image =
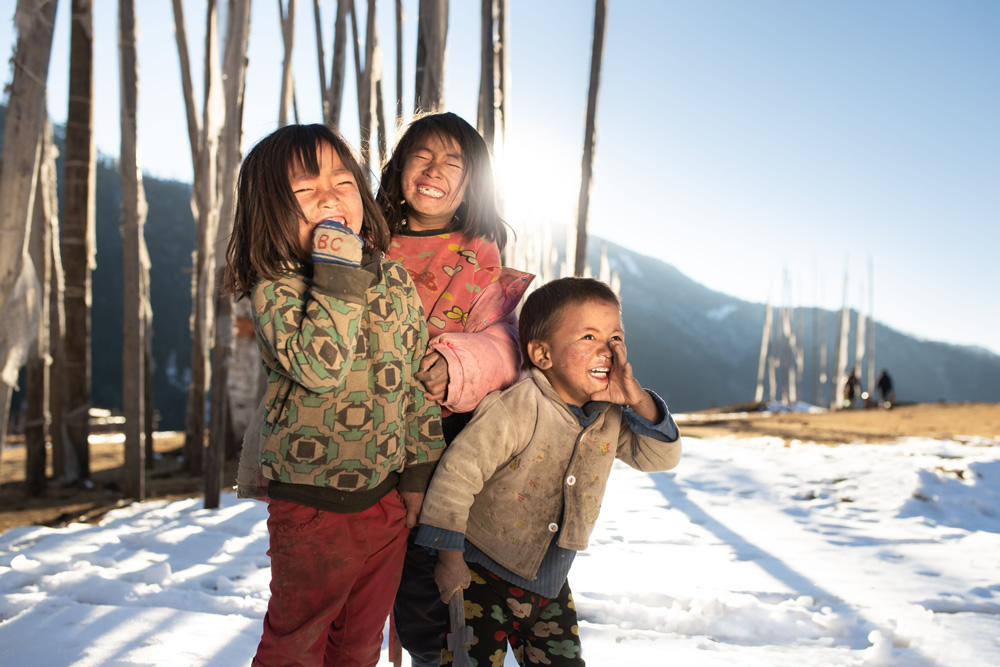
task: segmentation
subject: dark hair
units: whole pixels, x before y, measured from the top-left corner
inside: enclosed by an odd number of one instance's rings
[[[285,126],[264,137],[248,152],[241,165],[238,178],[233,227],[227,250],[227,268],[223,288],[241,298],[250,294],[257,281],[263,278],[273,280],[282,274],[290,263],[310,263],[311,257],[302,250],[298,234],[299,219],[304,215],[290,186],[289,173],[293,167],[300,167],[308,175],[318,175],[317,147],[322,143],[329,144],[336,152],[357,183],[363,205],[363,218],[360,235],[370,245],[384,252],[388,249],[390,235],[383,216],[371,192],[369,177],[361,168],[350,146],[335,130],[320,124]]]
[[[535,340],[548,340],[557,326],[561,312],[567,307],[590,301],[596,301],[614,304],[620,311],[621,305],[620,298],[606,283],[592,278],[567,277],[554,280],[544,284],[529,294],[522,306],[519,316],[519,341],[522,358],[522,367],[526,369],[532,366],[527,347],[528,343]]]
[[[428,135],[434,134],[442,138],[453,138],[461,148],[465,169],[463,178],[467,184],[465,199],[459,206],[455,216],[446,229],[450,231],[459,231],[472,238],[483,237],[496,243],[502,252],[507,240],[506,226],[497,209],[493,171],[489,149],[480,134],[465,120],[450,111],[416,116],[399,138],[390,158],[383,166],[376,200],[382,209],[391,233],[400,233],[407,209],[402,190],[402,174],[405,164]]]

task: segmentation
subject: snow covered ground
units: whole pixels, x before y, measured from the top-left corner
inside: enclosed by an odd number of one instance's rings
[[[832,447],[767,438],[745,440],[686,438],[682,464],[672,473],[645,474],[617,465],[590,549],[578,559],[570,578],[579,608],[584,655],[589,665],[761,665],[992,665],[1000,654],[1000,441],[975,438],[946,441],[907,439],[888,444]],[[145,502],[113,511],[98,525],[75,524],[65,528],[21,527],[0,535],[0,665],[38,667],[140,665],[246,665],[254,653],[268,596],[269,569],[264,504],[225,494],[220,510],[205,511],[201,499]]]

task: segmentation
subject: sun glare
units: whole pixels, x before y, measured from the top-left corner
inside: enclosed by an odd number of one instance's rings
[[[504,154],[497,159],[497,180],[502,190],[506,218],[516,228],[522,225],[545,223],[570,224],[575,220],[580,178],[580,163],[566,151],[555,150],[542,143],[508,141]]]

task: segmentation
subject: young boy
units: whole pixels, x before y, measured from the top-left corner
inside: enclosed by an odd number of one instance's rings
[[[519,664],[582,665],[576,614],[566,576],[577,551],[585,549],[599,512],[608,477],[615,457],[642,471],[668,470],[678,463],[681,449],[678,430],[663,400],[637,383],[626,357],[619,299],[607,285],[594,279],[563,278],[544,285],[528,296],[520,313],[519,334],[526,377],[508,389],[485,397],[469,423],[446,450],[433,476],[422,510],[417,543],[439,551],[435,578],[443,601],[447,602],[461,589],[465,589],[466,621],[475,633],[470,655],[478,665],[502,665],[509,640]]]

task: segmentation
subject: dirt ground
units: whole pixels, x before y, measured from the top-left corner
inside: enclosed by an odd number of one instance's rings
[[[58,526],[73,522],[91,522],[99,520],[106,512],[127,503],[123,498],[124,470],[124,441],[106,442],[103,436],[92,439],[90,450],[91,483],[64,486],[51,481],[51,452],[48,459],[49,486],[44,497],[30,498],[26,496],[25,480],[25,448],[17,441],[7,441],[0,456],[0,533],[17,526],[28,525]],[[204,478],[192,476],[182,470],[183,433],[157,433],[154,439],[154,457],[152,469],[146,469],[146,499],[195,497],[203,494]],[[235,482],[237,461],[225,461],[222,490],[227,491]]]
[[[834,445],[861,442],[873,443],[890,441],[907,436],[962,440],[986,438],[1000,446],[1000,403],[927,403],[895,406],[891,409],[861,409],[811,414],[794,412],[759,412],[754,405],[732,406],[715,410],[677,415],[682,436],[698,438],[727,436],[742,437],[769,436]],[[24,480],[25,447],[8,443],[0,456],[0,533],[17,526],[32,525],[60,526],[72,522],[96,521],[109,510],[122,505],[123,442],[91,444],[92,484],[67,486],[51,484],[44,498],[26,498]],[[204,480],[182,472],[180,455],[183,436],[178,433],[158,434],[154,444],[154,468],[147,473],[147,499],[195,497],[202,494]],[[226,461],[223,490],[227,490],[235,481],[236,461]]]
[[[832,411],[818,413],[753,411],[756,406],[746,405],[680,415],[677,420],[682,434],[691,437],[716,437],[730,435],[741,437],[776,436],[788,440],[799,440],[833,445],[859,442],[872,443],[892,441],[905,436],[964,440],[975,438],[993,439],[1000,447],[1000,403],[923,403],[894,406],[890,409],[875,408]]]

